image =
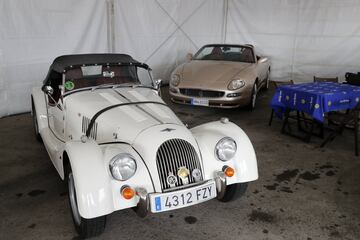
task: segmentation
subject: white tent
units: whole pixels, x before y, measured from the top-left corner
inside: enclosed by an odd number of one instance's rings
[[[60,1],[50,0],[0,0],[0,117],[30,110],[30,90],[32,86],[40,85],[52,60],[58,55],[74,53],[101,52],[117,52],[128,53],[136,59],[147,63],[153,68],[155,77],[167,80],[175,66],[184,62],[186,53],[195,51],[204,44],[221,42],[228,43],[249,43],[254,45],[259,53],[271,57],[272,65],[271,79],[293,79],[297,81],[312,81],[312,76],[338,76],[343,80],[345,72],[360,72],[360,0],[354,0],[66,0]]]

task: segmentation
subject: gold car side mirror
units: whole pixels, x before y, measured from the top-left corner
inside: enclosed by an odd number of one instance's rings
[[[188,53],[186,56],[186,58],[189,62],[190,61],[193,59],[193,54],[192,53]]]

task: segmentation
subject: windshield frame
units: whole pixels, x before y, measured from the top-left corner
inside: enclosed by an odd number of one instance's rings
[[[131,88],[138,87],[150,88],[156,90],[155,85],[155,83],[152,74],[151,75],[152,69],[145,64],[124,63],[118,64],[120,63],[108,64],[102,64],[103,67],[112,66],[133,66],[141,68],[147,71],[148,74],[152,84],[152,86],[142,85],[140,81],[132,83],[131,82],[127,83],[117,84],[107,84],[107,85],[103,87],[95,88],[98,86],[92,86],[81,88],[76,89],[68,91],[65,92],[65,87],[64,89],[66,78],[66,71],[74,68],[84,66],[82,65],[76,66],[72,66],[66,70],[63,71],[62,76],[62,85],[60,86],[61,94],[61,98],[65,97],[74,93],[85,91],[92,91],[98,89],[110,88],[127,87]],[[100,86],[102,85],[97,85]]]
[[[252,46],[242,45],[224,44],[208,44],[210,45],[205,45],[198,50],[193,57],[192,60],[205,61],[225,61],[229,62],[246,63],[256,63],[256,58],[253,47]],[[254,61],[236,61],[221,59],[223,60],[209,59],[197,59],[198,55],[206,48],[208,48],[209,47],[228,47],[241,48],[245,48],[250,49],[252,56],[252,60]]]

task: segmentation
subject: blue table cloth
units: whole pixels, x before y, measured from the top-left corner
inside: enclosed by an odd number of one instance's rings
[[[271,106],[274,110],[277,116],[282,118],[283,114],[286,109],[302,111],[307,113],[312,116],[316,120],[323,122],[324,120],[324,114],[331,111],[336,111],[350,109],[354,108],[360,99],[360,87],[352,85],[328,82],[322,83],[308,83],[288,85],[279,86],[277,89],[275,94],[272,99]]]

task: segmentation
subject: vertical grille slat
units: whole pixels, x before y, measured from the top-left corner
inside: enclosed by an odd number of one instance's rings
[[[172,159],[171,154],[171,153],[166,145],[165,144],[165,148],[164,148],[166,155],[165,162],[166,168],[164,178],[165,176],[165,185],[168,187],[170,187],[166,180],[167,173],[168,174],[170,173],[168,172],[173,172],[174,175],[174,172],[170,170],[172,170],[169,164],[169,161]]]
[[[163,188],[167,188],[167,183],[165,178],[166,174],[165,163],[166,159],[165,158],[165,154],[164,149],[159,150],[161,151],[160,157],[159,157],[161,162],[160,163],[160,169],[159,174],[160,172],[162,177],[161,181],[162,185]]]
[[[193,146],[188,142],[182,139],[170,139],[163,143],[159,148],[156,155],[156,160],[157,168],[162,189],[165,190],[170,188],[170,186],[167,182],[167,177],[169,176],[170,172],[177,177],[176,187],[184,185],[181,180],[177,175],[178,169],[181,167],[186,167],[190,172],[189,177],[188,175],[189,184],[194,183],[195,179],[192,175],[192,171],[197,168],[202,173],[199,157]],[[203,176],[201,176],[200,180],[203,180]]]

